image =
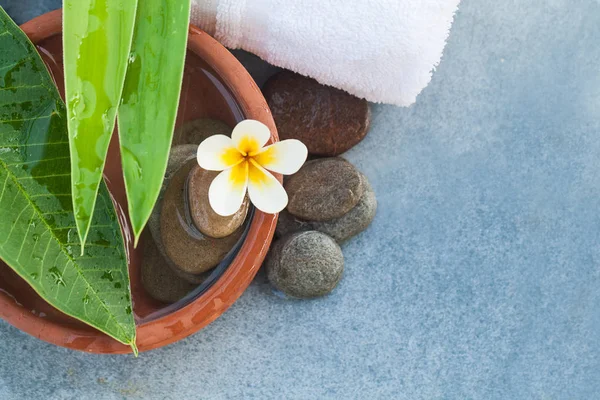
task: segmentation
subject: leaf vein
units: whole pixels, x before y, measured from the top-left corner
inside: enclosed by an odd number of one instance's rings
[[[0,203],[1,203],[4,197],[6,186],[9,176],[7,173],[3,186],[2,191],[0,194]]]
[[[6,163],[7,167],[11,167],[20,166],[37,163],[54,161],[61,160],[70,159],[70,157],[66,156],[64,157],[59,157],[48,159],[42,159],[34,160],[23,162],[7,164]]]
[[[74,262],[73,257],[68,252],[55,234],[44,218],[40,218],[53,238],[61,249],[63,254],[67,257],[69,261],[73,263],[72,265],[96,299],[99,304],[105,309],[109,319],[111,319],[125,337],[129,337],[129,335],[125,330],[121,323],[116,318],[108,309],[105,303],[82,273],[78,264]],[[27,207],[31,206],[38,215],[41,215],[42,213],[29,197],[27,193],[21,185],[17,177],[13,175],[7,167],[5,162],[0,159],[0,164],[7,172],[19,191],[28,202]],[[107,258],[114,259],[112,256]],[[6,242],[2,245],[3,247]]]
[[[42,119],[50,118],[54,115],[58,115],[53,113],[49,115],[47,115],[29,118],[22,119],[6,120],[0,120],[0,123],[6,123],[23,122],[36,121]]]
[[[40,176],[35,176],[31,175],[15,178],[19,181],[33,179],[35,180],[40,179],[47,179],[49,178],[64,177],[72,175],[69,173],[65,173],[63,174],[55,174]]]
[[[27,225],[28,225],[24,235],[23,236],[23,240],[20,248],[18,253],[16,257],[17,260],[19,260],[23,249],[26,242],[27,235],[29,234],[30,229],[32,225],[32,222],[35,216],[35,210],[33,210],[32,214]]]
[[[47,86],[46,86],[42,84],[38,84],[34,85],[27,85],[8,87],[0,87],[0,93],[1,91],[12,90],[24,89],[33,88],[43,88],[48,89]],[[0,37],[2,36],[1,34]]]
[[[68,144],[68,142],[67,142],[48,142],[44,143],[32,143],[16,145],[14,144],[0,144],[1,147],[20,148],[32,147],[37,146],[59,145]],[[10,122],[8,121],[4,121],[0,120],[0,123],[6,122]]]
[[[42,257],[42,260],[44,260],[48,252],[50,247],[50,243],[52,242],[52,238],[50,237],[49,236],[48,241],[46,247],[46,248]],[[44,263],[40,263],[39,274],[40,279],[42,276]],[[41,238],[47,231],[46,231],[39,237]]]
[[[6,238],[6,239],[0,247],[4,248],[4,247],[9,240],[14,230],[15,226],[17,226],[17,223],[20,218],[27,208],[29,208],[30,205],[26,205],[21,211],[15,220],[15,221],[14,225],[13,223],[10,230]]]

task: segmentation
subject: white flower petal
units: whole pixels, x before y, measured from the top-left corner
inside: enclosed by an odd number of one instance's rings
[[[243,202],[246,193],[248,182],[248,173],[247,162],[243,162],[220,173],[213,181],[210,186],[208,195],[210,205],[216,213],[222,216],[229,216],[235,214],[240,208]]]
[[[271,135],[269,128],[261,122],[254,120],[244,120],[235,127],[232,133],[232,139],[235,146],[241,152],[246,154],[258,152],[268,141],[270,139]]]
[[[300,141],[295,139],[288,139],[263,148],[257,155],[253,157],[256,162],[266,169],[273,172],[289,175],[296,173],[300,169],[307,159],[308,153],[307,147]]]
[[[266,213],[273,214],[280,212],[287,206],[288,198],[286,191],[276,178],[269,172],[263,168],[252,162],[249,162],[248,181],[248,191],[251,202],[260,210]]]
[[[239,163],[244,159],[236,148],[231,138],[224,135],[215,135],[206,139],[199,145],[197,153],[197,159],[200,166],[205,170],[218,171],[222,171]]]

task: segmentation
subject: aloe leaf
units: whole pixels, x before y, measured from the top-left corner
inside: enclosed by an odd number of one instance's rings
[[[158,197],[165,173],[177,112],[184,68],[190,13],[190,0],[145,0],[138,3],[135,32],[122,103],[119,109],[118,120],[123,168],[131,222],[133,228],[136,244],[140,234],[147,222]]]
[[[64,30],[63,34],[65,82],[71,161],[73,204],[80,241],[84,245],[90,227],[109,143],[115,126],[116,115],[123,88],[133,33],[137,0],[64,0]]]
[[[65,106],[47,70],[35,48],[0,6],[0,126],[0,252],[0,257],[25,280],[29,283],[42,298],[61,311],[90,325],[135,349],[135,324],[133,316],[126,254],[116,213],[105,185],[100,185],[98,204],[89,233],[89,250],[85,256],[81,256],[71,196],[69,149]]]

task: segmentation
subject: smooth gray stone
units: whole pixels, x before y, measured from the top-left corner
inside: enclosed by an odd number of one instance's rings
[[[296,232],[315,230],[322,232],[333,238],[340,244],[364,231],[371,223],[375,217],[377,209],[377,201],[375,193],[366,176],[361,174],[364,187],[364,192],[357,205],[344,215],[336,219],[325,221],[310,221],[302,220],[290,214],[287,210],[283,210],[279,215],[276,231],[276,236],[281,237]]]
[[[337,243],[330,237],[318,231],[309,231],[291,234],[276,241],[271,248],[265,264],[268,278],[275,288],[292,297],[309,299],[323,296],[330,293],[338,284],[342,276],[344,268],[344,260],[342,251]]]
[[[408,108],[374,105],[371,130],[363,142],[344,155],[369,178],[379,201],[378,213],[369,229],[344,245],[345,276],[332,295],[312,301],[285,301],[274,295],[263,273],[227,312],[204,330],[180,342],[138,357],[93,355],[61,349],[31,337],[0,320],[0,399],[18,400],[96,399],[100,400],[275,399],[520,400],[524,399],[595,400],[600,392],[600,134],[600,2],[596,0],[462,0],[443,59],[416,104]],[[31,15],[43,4],[60,7],[60,1],[0,0],[0,4]],[[255,57],[239,53],[261,80],[273,70]],[[354,34],[377,27],[361,25]]]
[[[365,191],[360,172],[348,161],[339,157],[310,160],[298,172],[286,179],[284,186],[289,197],[287,209],[291,214],[306,220],[323,221],[341,217],[355,207]]]

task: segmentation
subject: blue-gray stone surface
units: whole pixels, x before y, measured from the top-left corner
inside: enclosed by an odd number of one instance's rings
[[[600,2],[596,0],[463,0],[443,59],[431,83],[410,109],[374,105],[371,133],[346,156],[368,176],[378,194],[379,211],[371,227],[345,245],[345,277],[331,296],[313,301],[290,301],[274,295],[262,274],[234,306],[212,325],[182,342],[138,357],[82,354],[49,345],[0,322],[0,399],[403,399],[598,399],[600,395]],[[0,0],[19,23],[59,5],[60,1]],[[254,58],[240,54],[260,83],[272,70]]]

